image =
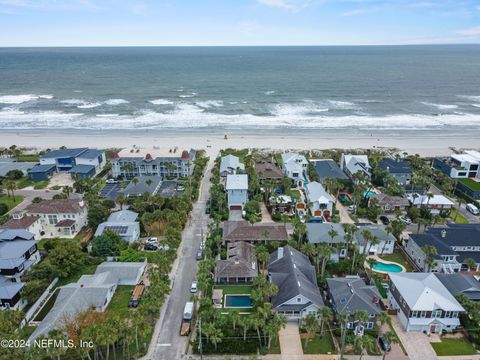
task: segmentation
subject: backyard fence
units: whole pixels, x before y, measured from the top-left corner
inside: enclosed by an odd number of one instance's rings
[[[58,281],[58,277],[56,277],[49,285],[42,294],[39,298],[30,308],[26,313],[23,319],[20,324],[20,328],[22,328],[33,318],[36,313],[41,307],[49,297],[55,285]]]

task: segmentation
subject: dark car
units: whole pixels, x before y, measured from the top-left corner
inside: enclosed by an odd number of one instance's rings
[[[201,249],[200,249],[197,251],[196,260],[203,260],[204,256],[204,251]]]
[[[389,218],[383,215],[379,217],[380,221],[385,225],[389,225],[390,223],[390,222]]]
[[[158,247],[154,245],[150,244],[148,244],[144,246],[144,250],[149,251],[154,251],[158,250]]]
[[[378,342],[379,340],[380,347],[381,347],[383,351],[387,352],[391,350],[391,346],[388,340],[386,339],[382,336],[380,336]]]
[[[205,209],[205,214],[210,214],[210,207],[208,204]]]

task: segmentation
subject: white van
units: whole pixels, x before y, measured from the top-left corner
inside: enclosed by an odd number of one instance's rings
[[[478,208],[473,204],[469,203],[470,204],[466,204],[466,209],[471,213],[475,215],[478,215],[480,212]]]

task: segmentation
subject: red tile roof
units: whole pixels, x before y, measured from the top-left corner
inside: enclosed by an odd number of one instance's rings
[[[26,208],[26,212],[34,214],[39,213],[49,214],[68,213],[80,213],[85,206],[80,204],[80,200],[74,199],[59,199],[57,200],[43,200],[38,203],[33,203]]]
[[[8,221],[0,227],[0,228],[7,229],[26,229],[34,223],[41,217],[38,216],[25,216],[19,219],[12,219]]]

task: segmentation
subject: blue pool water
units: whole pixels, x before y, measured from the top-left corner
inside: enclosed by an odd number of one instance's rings
[[[364,191],[364,196],[367,197],[369,197],[375,195],[376,193],[372,191],[366,191],[365,193]]]
[[[225,298],[225,307],[237,307],[242,308],[251,307],[253,306],[253,302],[252,298],[248,295],[226,295]]]
[[[403,271],[402,267],[396,264],[386,263],[380,262],[378,262],[374,264],[372,269],[379,271],[396,273],[401,272]]]

